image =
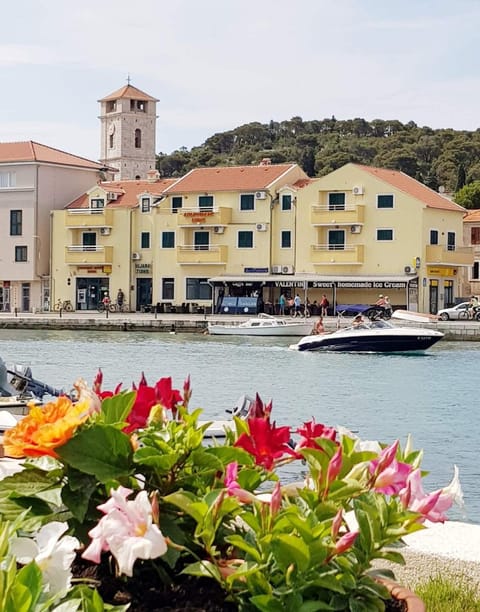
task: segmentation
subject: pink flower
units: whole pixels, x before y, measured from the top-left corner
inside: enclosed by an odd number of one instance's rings
[[[255,500],[255,496],[250,492],[242,488],[237,481],[238,469],[238,462],[232,462],[227,465],[225,475],[224,483],[227,489],[227,493],[231,496],[235,497],[242,503],[249,503]]]
[[[336,452],[330,460],[327,470],[327,480],[326,484],[327,490],[332,483],[337,477],[340,472],[342,464],[342,448],[339,446]]]
[[[404,507],[414,512],[421,514],[420,522],[427,520],[434,522],[443,522],[447,519],[445,512],[453,505],[453,496],[442,488],[430,494],[426,494],[422,485],[422,478],[420,469],[416,469],[409,475],[405,489],[400,494],[400,498]]]
[[[295,449],[298,450],[304,448],[320,448],[316,440],[318,438],[326,438],[334,441],[336,437],[336,433],[335,429],[316,422],[313,418],[310,422],[305,422],[303,427],[297,429],[297,433],[300,434],[301,438]]]
[[[117,561],[120,573],[129,576],[133,576],[133,566],[136,559],[153,559],[163,555],[167,552],[166,540],[152,518],[152,506],[148,499],[148,495],[146,491],[139,492],[134,500],[126,500],[132,491],[121,486],[115,490],[111,489],[111,496],[107,502],[97,507],[105,514],[97,525],[88,532],[92,541],[81,557],[99,564],[102,551],[110,551]]]
[[[341,537],[335,544],[335,553],[340,554],[350,549],[353,544],[360,533],[357,531],[352,532],[348,532]]]
[[[412,470],[412,466],[406,463],[398,462],[395,457],[399,442],[398,440],[389,447],[383,449],[378,459],[372,460],[369,466],[369,470],[373,477],[373,487],[375,491],[389,495],[393,495],[399,493],[406,485],[408,476]]]

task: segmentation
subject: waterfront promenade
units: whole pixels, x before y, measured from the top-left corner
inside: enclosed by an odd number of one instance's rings
[[[63,312],[19,313],[0,313],[0,329],[67,329],[117,331],[168,332],[205,333],[209,320],[224,323],[240,322],[249,319],[252,315],[237,315],[233,316],[213,314],[139,313],[100,313],[96,311],[87,311]],[[397,326],[423,327],[437,329],[445,334],[445,340],[470,341],[480,341],[480,321],[457,321],[426,323],[415,323],[396,319],[390,322]],[[326,331],[334,331],[337,326],[337,317],[325,317],[324,324]],[[346,326],[351,318],[341,318],[341,326]]]

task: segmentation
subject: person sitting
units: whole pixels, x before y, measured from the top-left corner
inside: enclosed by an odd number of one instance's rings
[[[353,320],[352,325],[354,328],[358,328],[364,326],[365,322],[365,321],[362,315],[358,314],[360,315],[355,316]]]
[[[325,329],[323,323],[323,318],[324,317],[320,316],[315,325],[313,332],[316,335],[325,333]]]

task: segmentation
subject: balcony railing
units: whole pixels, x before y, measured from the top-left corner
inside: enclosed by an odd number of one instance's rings
[[[342,245],[324,244],[322,245],[311,245],[311,262],[315,265],[364,264],[364,245]]]
[[[228,255],[228,247],[225,245],[213,245],[181,245],[177,246],[177,263],[182,264],[223,264],[227,263]]]
[[[438,245],[426,245],[426,261],[427,265],[438,264],[456,265],[465,266],[473,265],[474,261],[474,252],[472,247],[457,247]]]
[[[102,208],[84,208],[80,209],[69,209],[65,211],[65,226],[72,229],[81,228],[96,228],[108,226],[111,227],[113,224],[113,210]]]
[[[313,205],[311,208],[311,224],[319,226],[344,225],[364,224],[364,205],[351,205],[347,205],[343,208],[335,207],[330,207],[327,205]]]
[[[68,264],[75,264],[79,265],[84,264],[94,264],[98,265],[111,264],[113,263],[113,246],[89,245],[71,245],[66,247],[65,248],[65,262]]]
[[[181,208],[177,209],[177,227],[208,226],[219,226],[231,224],[232,210],[230,207],[195,207],[193,208]]]

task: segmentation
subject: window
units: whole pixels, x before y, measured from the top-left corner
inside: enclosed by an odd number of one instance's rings
[[[95,232],[83,232],[82,235],[82,243],[83,251],[96,251],[96,242],[97,236]]]
[[[208,279],[204,278],[186,278],[186,300],[212,300],[212,287],[208,283]]]
[[[393,239],[393,229],[377,229],[377,241],[392,241]]]
[[[116,110],[116,100],[110,100],[112,101],[108,101],[106,105],[106,112],[115,112]]]
[[[146,249],[150,248],[150,232],[141,232],[141,247],[142,249]]]
[[[438,230],[430,230],[430,245],[438,245],[438,242],[439,234]]]
[[[480,268],[479,262],[477,261],[475,261],[472,270],[472,275],[471,280],[479,280],[480,278],[479,274]]]
[[[161,244],[161,248],[166,249],[171,249],[175,248],[175,232],[173,231],[163,231],[162,234]]]
[[[94,209],[104,208],[105,206],[105,200],[102,198],[92,198],[90,204],[91,208]]]
[[[173,197],[172,198],[172,213],[177,213],[178,209],[181,209],[183,204],[183,200],[182,196],[175,196]]]
[[[328,206],[329,210],[345,210],[345,193],[328,193]]]
[[[10,210],[10,236],[22,236],[22,210]]]
[[[455,251],[456,246],[455,245],[455,232],[448,232],[447,235],[447,250],[450,251]]]
[[[151,201],[149,197],[142,197],[141,202],[141,211],[142,213],[146,213],[150,212],[151,206]]]
[[[472,227],[471,230],[471,245],[479,245],[480,243],[480,227]]]
[[[284,211],[288,211],[292,209],[292,198],[291,194],[285,194],[281,196],[281,210]]]
[[[0,172],[0,188],[11,188],[16,186],[16,173],[14,172]]]
[[[239,231],[238,234],[238,248],[253,248],[253,232],[251,231]]]
[[[115,135],[111,134],[109,136],[109,147],[111,150],[114,146],[114,136]]]
[[[454,285],[453,281],[449,280],[445,280],[444,283],[444,302],[446,307],[448,307],[452,305],[454,305],[454,295],[453,293],[454,289]]]
[[[389,194],[390,195],[377,195],[377,209],[389,209],[393,208],[394,204],[394,200],[393,195]]]
[[[329,230],[328,235],[328,250],[345,250],[345,230]]]
[[[16,246],[15,249],[15,262],[27,262],[27,246]]]
[[[286,230],[281,232],[281,248],[291,248],[291,231]]]
[[[243,211],[251,211],[255,210],[255,201],[254,194],[241,194],[240,197],[240,210]]]
[[[173,300],[174,298],[174,278],[163,278],[162,281],[162,294],[161,296],[162,300]]]
[[[213,210],[213,196],[206,195],[204,196],[199,196],[198,201],[199,208],[207,210]]]
[[[141,148],[142,144],[141,139],[142,141],[141,134],[141,130],[137,128],[136,130],[135,128],[134,145],[136,149],[137,149]]]

